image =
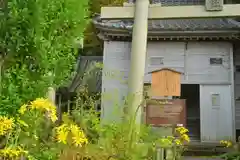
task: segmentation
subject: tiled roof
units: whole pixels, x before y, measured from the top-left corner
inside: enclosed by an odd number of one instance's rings
[[[166,6],[181,5],[203,5],[205,2],[205,0],[150,0],[152,3],[153,4],[161,3],[162,6]],[[129,3],[133,3],[136,1],[134,0],[128,0]]]
[[[190,19],[170,20],[149,20],[148,25],[148,29],[152,31],[186,31],[207,30],[236,30],[240,29],[240,23],[232,19],[227,19],[218,18],[214,19]],[[98,21],[94,21],[96,25],[103,26],[101,27],[115,28],[119,28],[128,30],[132,30],[133,25],[133,21],[131,20],[119,20],[117,21],[111,20],[107,21],[103,21],[103,22]]]
[[[102,77],[102,71],[100,68],[96,67],[96,63],[102,63],[103,59],[103,57],[101,56],[80,56],[78,61],[76,74],[72,82],[69,87],[69,91],[71,92],[75,92],[79,87],[87,85],[90,92],[99,92],[101,91]]]
[[[205,19],[189,19],[167,20],[149,20],[148,26],[149,30],[156,31],[194,31],[201,30],[199,31],[206,30],[237,30],[240,28],[240,24],[239,22],[229,18],[213,18],[209,19],[203,18]],[[98,26],[100,26],[110,28],[117,28],[122,29],[131,30],[133,26],[133,20],[116,20],[102,21],[98,18],[97,17],[94,21],[94,23]],[[184,5],[204,5],[205,1],[204,0],[152,0],[152,3],[158,3],[161,1],[161,5],[163,6]]]

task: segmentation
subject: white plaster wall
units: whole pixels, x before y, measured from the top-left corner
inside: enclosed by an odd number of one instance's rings
[[[145,83],[151,83],[151,74],[146,74],[149,72],[163,68],[170,68],[184,73],[184,62],[185,54],[184,56],[185,48],[185,43],[183,42],[149,42],[147,48],[147,53],[145,71]],[[150,62],[154,59],[156,59],[154,63]],[[182,81],[184,78],[184,76],[182,76]],[[160,60],[161,58],[162,60],[162,61]],[[159,64],[156,63],[159,62]]]
[[[231,80],[230,52],[231,44],[223,42],[188,42],[190,43],[182,42],[149,42],[147,47],[145,71],[145,83],[151,83],[151,74],[147,73],[162,68],[171,68],[183,72],[181,83],[186,84],[190,83],[195,84],[215,84],[213,83],[221,84],[225,83],[230,84]],[[110,120],[117,119],[116,114],[119,115],[120,111],[116,111],[116,103],[122,106],[123,102],[123,96],[127,94],[127,82],[130,66],[130,54],[131,44],[130,42],[110,41],[104,41],[104,52],[103,61],[104,65],[103,69],[102,86],[102,90],[103,94],[102,99],[102,118],[105,120]],[[216,58],[223,58],[223,64],[214,66],[209,63],[211,57]],[[111,96],[113,97],[108,99],[105,97],[110,97]],[[115,109],[115,114],[113,113]]]
[[[102,81],[102,94],[101,109],[102,107],[101,116],[102,120],[105,122],[116,120],[119,120],[121,117],[121,113],[123,105],[124,96],[128,95],[127,94],[127,84],[128,72],[130,65],[130,43],[128,42],[111,41],[109,42],[105,41],[104,44],[103,66]]]
[[[231,43],[221,42],[189,42],[186,49],[186,71],[185,69],[186,75],[186,83],[196,83],[196,82],[200,84],[207,83],[207,84],[216,83],[222,84],[225,83],[231,83],[231,76],[230,49],[233,45]],[[223,64],[221,65],[211,65],[210,62],[210,58],[222,58],[223,60]]]
[[[234,59],[235,71],[235,86],[234,84],[235,90],[235,115],[236,129],[240,129],[240,71],[238,70],[238,66],[240,66],[240,47],[238,47],[235,51]]]

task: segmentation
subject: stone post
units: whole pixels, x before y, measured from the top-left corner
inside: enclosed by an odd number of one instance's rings
[[[132,38],[131,55],[131,65],[129,79],[128,83],[129,91],[129,99],[128,114],[133,115],[136,111],[143,101],[143,88],[144,82],[145,68],[146,52],[147,44],[148,22],[148,18],[149,0],[136,0],[135,6],[134,21]],[[139,124],[141,123],[141,119],[142,113],[141,115],[142,108],[139,108],[139,109],[136,116],[136,123]]]
[[[47,94],[49,101],[50,101],[55,105],[56,104],[55,101],[55,89],[52,87],[48,87],[48,96]]]

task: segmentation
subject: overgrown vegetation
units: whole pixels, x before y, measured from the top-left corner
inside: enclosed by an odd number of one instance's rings
[[[224,145],[226,148],[230,149],[229,152],[222,155],[219,157],[225,160],[239,160],[240,158],[240,142],[236,142],[234,143],[230,141],[223,140],[219,142],[221,143],[220,144]],[[240,138],[239,136],[238,141]]]
[[[44,97],[49,86],[56,87],[66,84],[74,69],[74,63],[76,62],[77,50],[77,46],[75,46],[75,41],[83,38],[83,33],[88,22],[88,0],[26,0],[22,1],[18,0],[11,0],[7,1],[0,1],[5,3],[5,5],[1,5],[0,17],[1,21],[0,36],[0,58],[1,63],[0,82],[0,115],[15,114],[21,104],[39,97]]]
[[[138,139],[133,138],[134,132],[131,132],[129,126],[134,121],[126,122],[125,121],[116,123],[101,124],[97,111],[94,108],[95,103],[92,98],[86,99],[87,100],[78,99],[78,105],[69,113],[65,113],[63,116],[63,120],[60,124],[56,124],[56,107],[51,104],[47,99],[39,98],[31,102],[21,106],[16,116],[11,118],[0,116],[0,132],[2,148],[0,151],[0,156],[8,159],[13,160],[20,156],[28,157],[28,159],[45,160],[56,160],[60,159],[65,160],[87,158],[91,160],[106,160],[111,158],[118,160],[143,160],[147,159],[156,160],[156,147],[160,147],[169,149],[168,158],[172,159],[176,158],[180,158],[182,152],[184,148],[183,144],[188,143],[189,139],[187,134],[188,130],[182,127],[177,127],[175,136],[161,136],[153,131],[148,126],[142,125],[140,132],[138,134]],[[89,108],[88,110],[84,110],[83,108]]]

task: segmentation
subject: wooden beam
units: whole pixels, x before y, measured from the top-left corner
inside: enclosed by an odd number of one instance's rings
[[[151,6],[150,4],[149,11],[149,16],[148,14],[149,19],[171,19],[202,18],[210,18],[231,17],[239,17],[240,15],[240,4],[228,4],[223,6],[223,10],[221,11],[206,11],[205,6],[201,5],[187,6]],[[101,10],[101,18],[104,19],[133,19],[134,17],[134,6],[127,6],[123,7],[102,7]]]

